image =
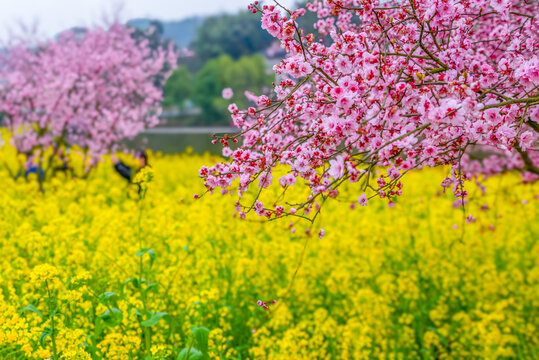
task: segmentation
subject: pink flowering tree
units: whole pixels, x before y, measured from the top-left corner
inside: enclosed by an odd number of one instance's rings
[[[29,158],[43,154],[52,147],[53,157],[61,147],[78,146],[85,155],[87,167],[95,165],[101,156],[115,149],[122,140],[133,137],[145,128],[157,125],[162,97],[162,85],[176,65],[177,56],[171,47],[151,50],[147,40],[137,40],[132,36],[133,30],[116,23],[105,29],[99,27],[80,33],[66,32],[57,39],[35,44],[24,42],[10,46],[0,59],[0,111],[3,115],[4,123],[11,133],[11,140],[18,152],[26,154]]]
[[[393,206],[395,198],[402,194],[402,178],[406,172],[418,167],[452,165],[450,174],[442,183],[442,187],[449,187],[462,202],[467,195],[463,182],[473,175],[488,174],[513,169],[522,171],[527,182],[537,180],[539,173],[539,154],[537,150],[539,111],[539,3],[531,0],[445,0],[380,1],[376,0],[312,0],[303,8],[291,11],[280,6],[261,6],[256,2],[249,6],[252,13],[262,13],[262,27],[279,40],[287,55],[274,69],[280,80],[274,87],[273,97],[261,96],[256,98],[257,106],[242,110],[231,104],[229,108],[234,125],[241,129],[240,134],[219,139],[228,161],[201,168],[200,173],[209,192],[221,188],[223,193],[235,188],[240,197],[251,187],[258,195],[275,181],[286,190],[299,182],[308,184],[311,193],[300,203],[290,204],[283,199],[263,204],[259,196],[236,204],[241,216],[251,210],[269,218],[292,215],[314,218],[325,199],[339,196],[339,186],[346,182],[360,182],[359,203],[366,206],[370,197],[379,196]],[[314,27],[319,34],[305,33],[297,21],[307,10],[318,15]],[[481,147],[493,157],[481,164],[469,156]],[[228,146],[242,137],[242,146],[234,151]],[[276,167],[287,171],[277,179],[273,177]],[[379,166],[386,167],[376,176],[375,168]]]

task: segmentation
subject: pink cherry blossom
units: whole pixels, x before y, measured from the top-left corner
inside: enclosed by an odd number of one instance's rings
[[[345,167],[344,164],[344,155],[340,155],[336,157],[338,158],[329,161],[330,169],[328,170],[328,174],[336,180],[341,178],[344,174]]]
[[[358,201],[361,206],[366,206],[368,201],[368,200],[365,194],[363,194],[359,196]]]
[[[227,100],[230,100],[233,96],[233,90],[230,88],[224,88],[222,91],[222,97]]]
[[[321,209],[314,205],[321,200],[340,196],[337,188],[346,182],[362,184],[371,197],[378,194],[392,207],[404,191],[402,180],[408,171],[423,167],[450,166],[452,172],[441,184],[462,201],[468,194],[464,183],[480,176],[490,176],[503,171],[520,170],[523,181],[536,181],[539,176],[539,153],[537,149],[539,122],[539,48],[537,44],[539,25],[534,17],[539,11],[539,3],[525,0],[445,1],[311,0],[303,8],[293,11],[280,6],[251,4],[249,10],[262,14],[261,26],[277,39],[287,54],[273,69],[279,80],[274,83],[273,95],[249,96],[256,101],[256,108],[240,110],[233,103],[230,107],[233,124],[241,129],[234,138],[243,138],[242,147],[228,161],[209,167],[203,178],[209,192],[218,187],[232,188],[240,178],[238,190],[242,193],[258,186],[267,187],[262,174],[271,174],[273,167],[281,167],[287,174],[279,178],[279,185],[287,188],[296,184],[306,184],[311,192],[293,209],[302,210],[306,216],[315,217]],[[267,218],[278,206],[291,207],[283,195],[268,209],[259,209],[252,203],[244,206]],[[311,24],[316,30],[313,34],[302,28],[299,20],[306,10],[318,19]],[[370,182],[378,167],[387,167],[386,175],[377,177],[377,188]],[[366,192],[357,200],[364,206],[368,200]],[[482,159],[472,159],[479,153]]]

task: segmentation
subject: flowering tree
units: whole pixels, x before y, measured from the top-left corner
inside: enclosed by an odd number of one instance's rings
[[[146,127],[157,125],[162,97],[162,85],[176,64],[176,55],[171,47],[151,50],[147,40],[136,40],[132,35],[133,30],[119,24],[114,24],[107,29],[98,28],[77,34],[73,32],[64,33],[58,39],[32,46],[27,43],[22,43],[9,47],[1,57],[0,76],[0,110],[4,115],[5,124],[10,131],[12,143],[18,151],[31,157],[52,147],[54,156],[60,147],[77,145],[84,151],[90,165],[94,165],[102,155],[114,149],[120,140],[133,137]]]
[[[398,1],[358,0],[313,0],[303,8],[291,11],[280,6],[259,6],[257,1],[249,7],[253,13],[262,12],[262,27],[279,40],[288,55],[273,69],[282,79],[274,87],[274,99],[264,96],[257,97],[257,106],[241,111],[233,104],[229,107],[234,125],[240,127],[244,145],[233,151],[228,146],[237,136],[220,138],[224,153],[231,161],[201,168],[200,173],[209,192],[221,187],[224,193],[236,185],[240,196],[252,186],[259,187],[258,193],[271,184],[275,167],[281,165],[289,171],[277,180],[286,189],[302,179],[310,188],[310,196],[301,204],[276,203],[268,206],[256,199],[250,204],[237,204],[241,215],[252,208],[259,215],[268,217],[295,214],[299,210],[319,209],[319,200],[339,196],[338,187],[345,182],[361,182],[365,193],[359,196],[360,205],[366,205],[371,196],[385,198],[391,207],[395,197],[401,195],[401,178],[409,170],[423,166],[452,165],[451,175],[443,181],[442,186],[452,188],[455,195],[463,201],[467,194],[462,183],[473,174],[518,168],[525,172],[525,180],[535,181],[539,173],[539,154],[536,149],[539,125],[539,26],[535,15],[539,13],[537,1],[499,0],[420,0]],[[467,150],[483,145],[504,155],[482,165],[465,157]],[[322,38],[303,32],[297,21],[307,10],[318,14],[314,27]],[[376,166],[388,167],[375,181],[370,179]]]

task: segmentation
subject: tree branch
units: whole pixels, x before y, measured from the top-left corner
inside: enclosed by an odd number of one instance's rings
[[[526,151],[523,151],[517,142],[514,146],[520,155],[525,165],[523,170],[529,171],[537,175],[539,175],[539,168],[534,165],[532,161],[529,157]]]
[[[499,103],[495,104],[486,105],[482,110],[483,111],[488,110],[486,109],[501,107],[506,105],[519,104],[519,103],[528,104],[536,102],[539,102],[539,96],[535,96],[535,97],[524,98],[518,99],[513,99]]]

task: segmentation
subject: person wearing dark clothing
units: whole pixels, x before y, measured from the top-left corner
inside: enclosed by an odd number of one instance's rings
[[[26,179],[31,174],[37,174],[39,183],[40,182],[42,182],[45,176],[45,173],[41,166],[34,165],[27,169],[26,170],[24,176]]]
[[[113,160],[114,167],[117,173],[124,178],[129,182],[131,182],[135,174],[138,170],[143,168],[148,165],[148,159],[145,150],[140,150],[136,152],[135,157],[139,160],[140,164],[140,169],[134,169],[130,167],[117,158],[113,155],[111,156],[112,162]]]
[[[114,167],[117,173],[126,179],[126,180],[131,181],[132,175],[132,169],[120,161],[119,161],[114,164]]]
[[[39,182],[43,181],[45,177],[45,173],[43,168],[42,168],[41,164],[37,164],[34,162],[34,158],[39,157],[41,153],[39,151],[35,154],[29,152],[25,153],[26,157],[26,162],[23,167],[24,171],[24,178],[27,179],[30,174],[36,174]],[[17,179],[23,174],[19,169],[19,171],[14,178]]]

